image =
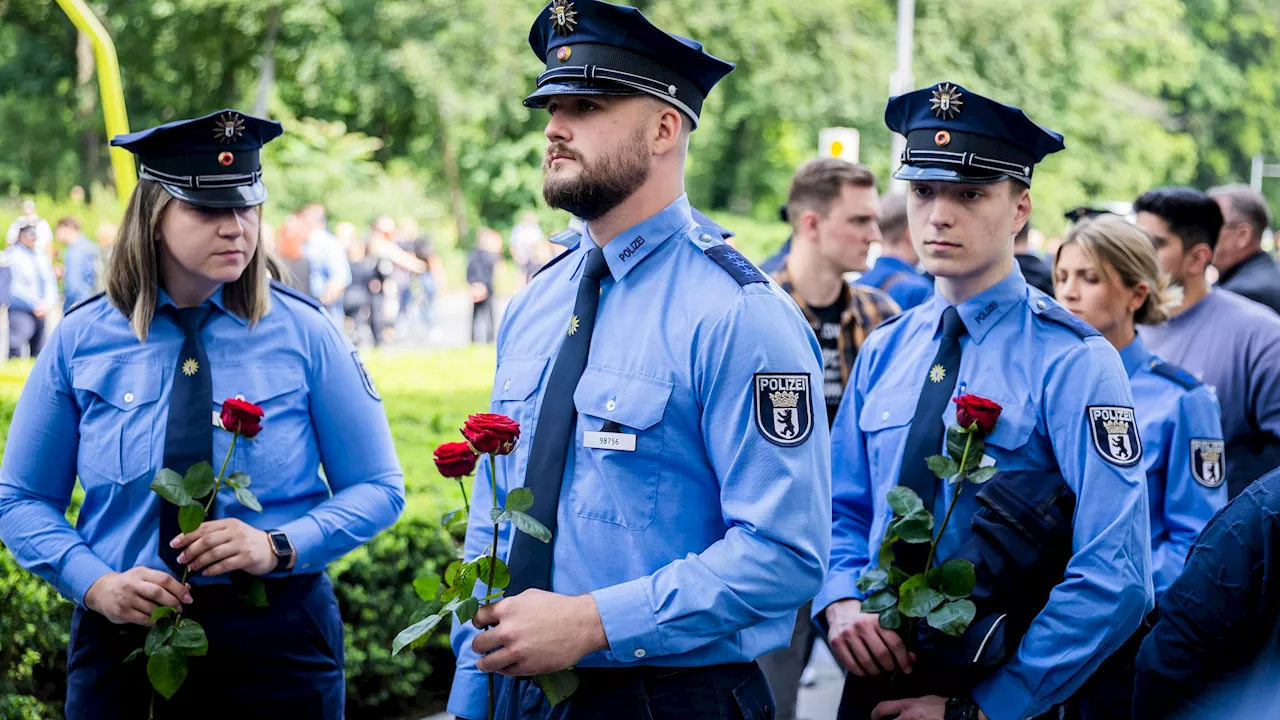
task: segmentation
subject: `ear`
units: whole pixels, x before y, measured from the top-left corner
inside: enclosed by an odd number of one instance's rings
[[[1014,221],[1013,225],[1014,229],[1014,236],[1021,230],[1030,219],[1032,212],[1032,203],[1030,191],[1026,189],[1020,189],[1011,182],[1009,186],[1011,191],[1017,193]]]
[[[816,241],[818,224],[821,220],[821,216],[816,210],[810,209],[804,209],[796,219],[796,231],[799,236],[806,239]]]
[[[1213,254],[1213,250],[1205,243],[1194,245],[1190,252],[1194,268],[1199,272],[1205,271],[1212,262]]]
[[[1130,289],[1131,296],[1128,305],[1129,312],[1135,312],[1142,307],[1150,294],[1151,289],[1149,285],[1146,281],[1140,281],[1134,287]]]
[[[652,152],[656,155],[664,155],[681,146],[681,135],[684,125],[683,118],[678,110],[665,103],[660,103],[664,106],[656,113],[652,135]]]

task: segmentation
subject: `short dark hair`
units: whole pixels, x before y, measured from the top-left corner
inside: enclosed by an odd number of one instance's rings
[[[1237,222],[1244,222],[1250,226],[1255,241],[1260,241],[1273,220],[1265,198],[1250,186],[1242,184],[1235,184],[1211,188],[1208,193],[1211,198],[1226,198],[1230,204],[1230,210]]]
[[[819,158],[806,163],[798,169],[792,181],[787,201],[788,215],[793,222],[798,219],[803,210],[812,209],[825,216],[836,198],[840,196],[845,185],[874,189],[876,185],[875,175],[865,166],[834,158]]]
[[[907,200],[906,195],[896,194],[887,194],[881,197],[881,215],[878,223],[883,242],[887,245],[898,246],[905,238],[908,227]]]
[[[1223,222],[1223,216],[1217,202],[1201,191],[1188,187],[1165,187],[1149,191],[1138,198],[1133,207],[1135,213],[1148,212],[1161,218],[1169,225],[1170,229],[1182,242],[1184,251],[1190,251],[1195,245],[1206,244],[1211,250],[1215,247]]]
[[[81,227],[78,221],[73,217],[67,216],[60,219],[55,226],[57,228],[68,227],[75,231],[79,231]]]

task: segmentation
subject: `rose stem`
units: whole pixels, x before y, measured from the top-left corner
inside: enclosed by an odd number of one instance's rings
[[[957,481],[949,506],[942,523],[938,530],[937,537],[931,543],[930,551],[925,566],[926,574],[931,568],[937,546],[947,525],[961,493],[968,474],[966,469],[967,461],[972,443],[973,433],[972,431],[966,436],[966,443],[960,466],[960,477]]]
[[[488,594],[492,594],[497,558],[497,548],[499,533],[499,525],[496,520],[493,525],[493,543],[491,547],[491,559],[487,584]],[[495,507],[497,507],[496,458],[493,453],[489,453],[490,475],[492,499]],[[489,720],[494,720],[495,714],[495,679],[493,673],[488,673],[489,698]]]

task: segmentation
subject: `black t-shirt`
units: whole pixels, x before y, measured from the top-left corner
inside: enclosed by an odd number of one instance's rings
[[[838,300],[830,306],[823,308],[810,308],[811,312],[819,319],[818,341],[822,350],[824,379],[823,392],[826,404],[829,425],[833,422],[843,396],[844,390],[838,341],[841,330],[841,316],[846,307]]]

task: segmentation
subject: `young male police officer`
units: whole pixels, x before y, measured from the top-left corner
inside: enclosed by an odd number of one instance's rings
[[[889,676],[897,667],[910,676],[916,659],[897,632],[879,627],[877,615],[862,613],[858,577],[876,562],[874,553],[893,515],[885,496],[895,484],[914,488],[939,519],[946,512],[950,487],[933,477],[924,460],[942,451],[945,425],[955,423],[954,395],[972,393],[997,401],[1004,409],[985,447],[998,469],[1059,472],[1076,497],[1071,558],[1063,578],[1027,630],[1015,654],[999,669],[957,697],[925,696],[882,702],[872,718],[977,718],[1019,720],[1040,714],[1067,698],[1135,630],[1152,604],[1147,496],[1129,386],[1118,353],[1100,336],[1025,281],[1014,260],[1013,237],[1031,214],[1030,184],[1033,164],[1063,148],[1062,137],[1035,124],[1021,111],[946,83],[891,99],[885,113],[889,128],[908,137],[899,178],[910,181],[909,216],[911,235],[926,269],[937,278],[934,297],[877,329],[863,346],[833,430],[833,545],[829,578],[813,605],[817,617],[828,622],[832,651],[854,676]],[[965,489],[938,546],[936,562],[946,561],[969,536],[977,490]],[[925,557],[899,551],[897,563],[910,573],[923,570]]]
[[[773,713],[768,685],[753,660],[788,643],[797,608],[821,587],[829,546],[829,432],[816,407],[823,377],[817,341],[790,298],[708,228],[695,225],[682,183],[687,142],[706,94],[733,66],[703,52],[699,43],[669,35],[648,22],[638,10],[589,0],[555,0],[535,19],[529,42],[548,67],[526,104],[548,110],[544,195],[549,204],[586,220],[581,242],[544,269],[511,303],[500,333],[492,409],[518,420],[523,430],[521,446],[498,461],[498,506],[511,487],[528,486],[536,497],[531,513],[555,533],[550,545],[520,533],[499,543],[512,571],[504,600],[483,608],[471,624],[453,628],[458,667],[449,703],[451,713],[475,720],[487,715],[487,673],[502,673],[498,717],[547,717],[552,710],[531,676],[574,667],[581,686],[555,713],[560,718],[642,718],[767,717]],[[477,478],[466,556],[477,556],[489,541],[490,478],[483,470]]]

